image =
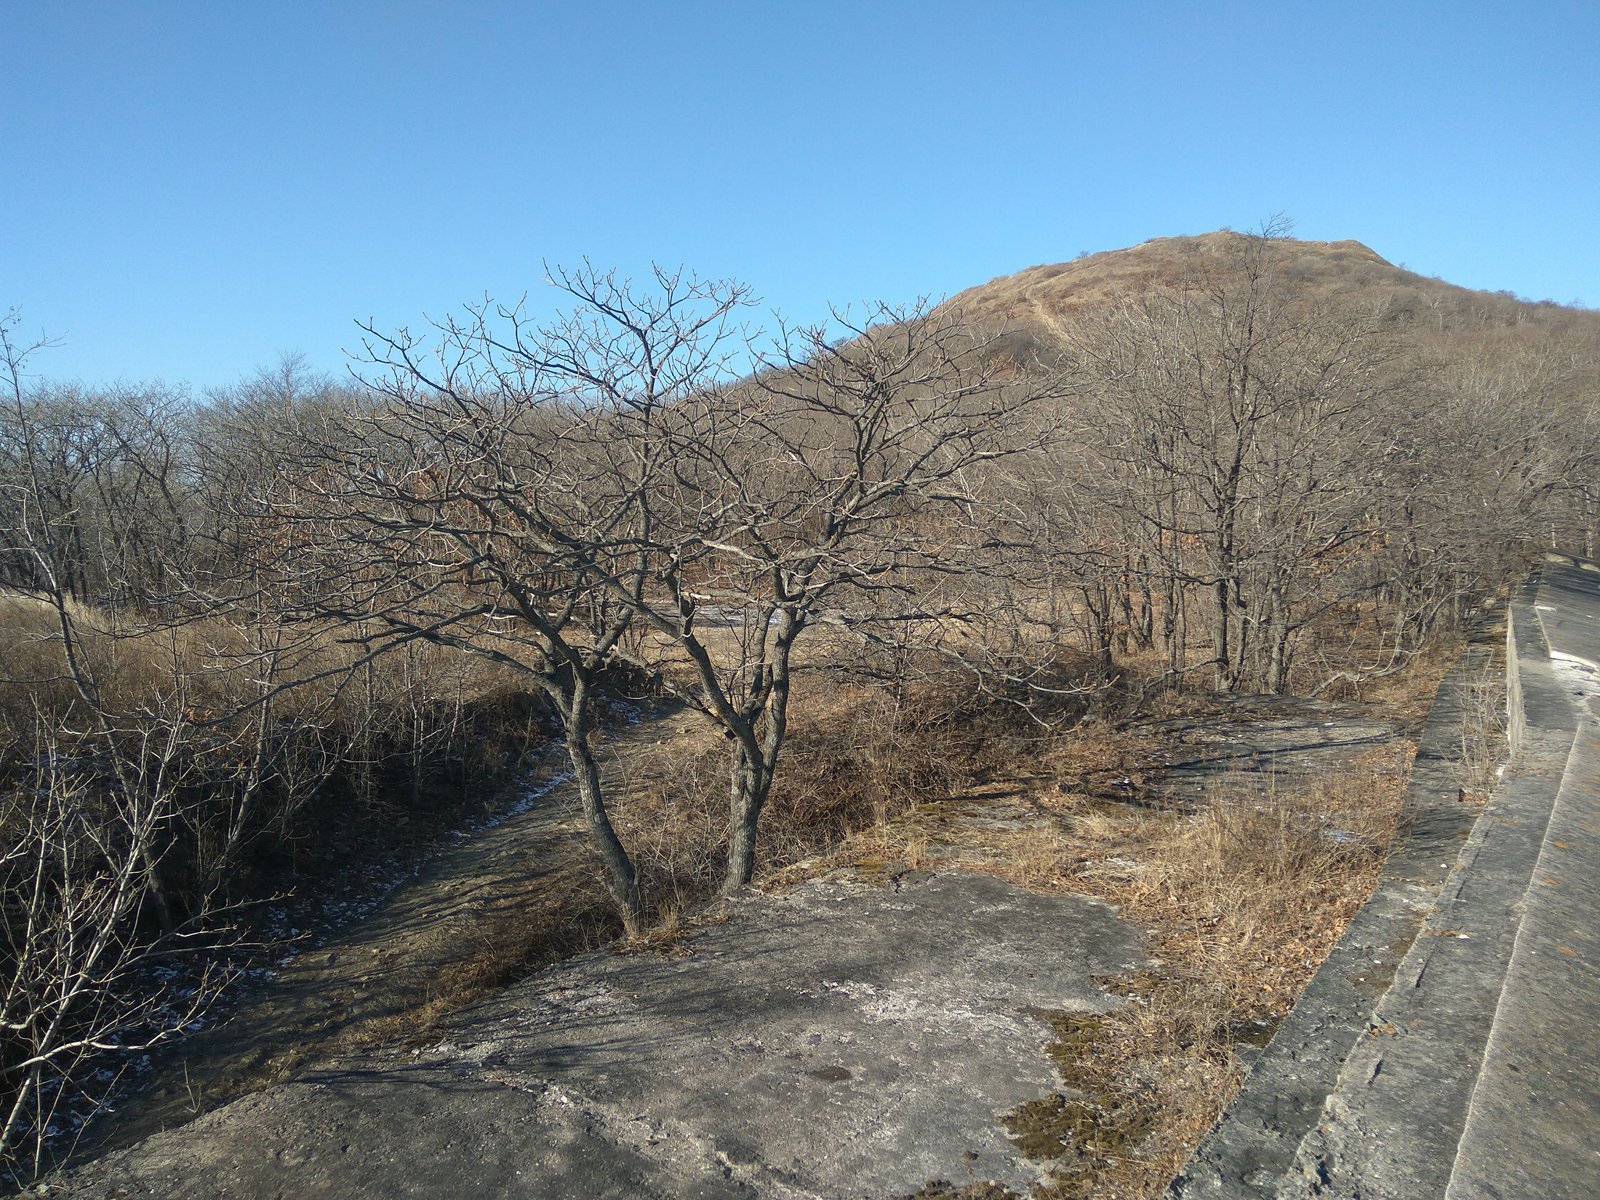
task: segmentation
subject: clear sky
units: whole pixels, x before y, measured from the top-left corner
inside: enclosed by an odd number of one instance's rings
[[[1288,214],[1299,237],[1361,240],[1392,261],[1469,286],[1600,305],[1600,4],[1593,0],[1327,2],[1190,0],[832,2],[445,3],[441,1],[0,0],[0,309],[20,308],[26,332],[60,339],[34,366],[50,378],[223,384],[298,350],[318,368],[342,372],[358,318],[399,326],[488,294],[549,307],[541,265],[582,259],[636,273],[655,261],[742,280],[793,321],[820,320],[829,302],[940,296],[1035,263]]]

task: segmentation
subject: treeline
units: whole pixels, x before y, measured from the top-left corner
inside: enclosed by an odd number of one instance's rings
[[[4,327],[8,395],[0,425],[0,1031],[0,1164],[26,1176],[94,1102],[92,1073],[110,1053],[125,1059],[193,1021],[224,982],[225,951],[249,934],[243,902],[279,893],[300,875],[332,872],[361,860],[363,844],[393,844],[397,827],[423,828],[473,808],[505,784],[549,719],[517,680],[436,646],[406,645],[378,664],[338,628],[304,619],[283,590],[280,563],[295,552],[262,522],[281,471],[334,412],[349,412],[354,395],[310,376],[296,363],[200,401],[164,388],[23,387],[25,352]]]
[[[1600,322],[1558,323],[1554,331],[1526,320],[1526,305],[1504,312],[1448,294],[1424,305],[1406,289],[1312,287],[1295,244],[1272,236],[1237,237],[1157,285],[1074,311],[1039,348],[1068,362],[1080,389],[1052,449],[1021,483],[1036,531],[1031,541],[1060,548],[1041,565],[1072,590],[1071,614],[1109,672],[1120,655],[1157,654],[1167,674],[1199,669],[1219,691],[1318,691],[1398,667],[1442,624],[1451,627],[1538,549],[1561,546],[1592,554],[1599,525]]]
[[[592,269],[556,275],[566,314],[547,323],[486,303],[417,333],[368,328],[359,385],[333,386],[291,361],[236,388],[199,399],[161,389],[26,387],[14,320],[4,326],[9,393],[0,422],[0,604],[5,951],[1,1065],[10,1112],[0,1146],[42,1136],[63,1082],[96,1047],[181,1026],[184,1008],[132,985],[131,975],[249,893],[252,872],[364,814],[420,809],[494,783],[542,711],[568,758],[619,917],[637,930],[650,906],[631,848],[619,834],[593,751],[604,682],[623,674],[676,694],[701,714],[726,750],[727,818],[713,835],[725,891],[749,883],[793,710],[812,666],[873,677],[899,702],[919,675],[938,674],[1037,721],[1059,720],[1118,685],[1318,692],[1391,671],[1494,592],[1532,551],[1553,543],[1591,552],[1600,518],[1595,337],[1590,327],[1457,318],[1410,295],[1309,287],[1292,247],[1268,231],[1144,285],[1054,313],[876,308],[820,326],[751,333],[746,288],[662,271],[638,285]]]

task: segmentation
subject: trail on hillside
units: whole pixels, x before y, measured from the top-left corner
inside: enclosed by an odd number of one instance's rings
[[[292,1077],[319,1063],[369,1043],[403,1035],[410,1027],[442,1014],[463,973],[494,952],[494,940],[508,925],[570,901],[573,868],[583,868],[590,853],[577,792],[564,772],[535,787],[498,820],[437,849],[415,875],[396,886],[371,913],[330,933],[283,965],[268,985],[240,1001],[218,1025],[186,1039],[162,1056],[151,1082],[94,1123],[79,1152],[126,1146],[163,1129],[181,1125],[244,1094]],[[642,749],[677,736],[695,722],[692,711],[661,706],[610,732],[598,753],[608,786],[619,789],[633,777],[628,764]]]

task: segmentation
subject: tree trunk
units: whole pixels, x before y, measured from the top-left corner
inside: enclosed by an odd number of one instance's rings
[[[1268,662],[1264,683],[1265,691],[1271,694],[1281,694],[1285,689],[1287,680],[1289,631],[1287,614],[1281,588],[1274,585],[1270,592],[1266,617],[1266,626]]]
[[[760,814],[765,804],[767,790],[759,764],[753,761],[749,750],[743,740],[736,739],[733,747],[730,774],[730,834],[728,862],[722,891],[724,895],[731,895],[749,884],[753,876]]]
[[[643,899],[635,868],[610,821],[605,805],[598,765],[588,745],[587,687],[579,683],[570,697],[560,697],[558,701],[565,728],[567,753],[572,766],[586,823],[591,837],[607,868],[607,888],[629,935],[641,933],[644,914]]]
[[[773,616],[770,651],[764,663],[756,664],[747,702],[740,710],[726,709],[719,723],[732,739],[730,759],[730,819],[729,853],[722,894],[730,896],[749,884],[753,877],[760,817],[771,790],[776,764],[786,736],[792,648],[804,625],[791,610],[781,609]]]
[[[1215,667],[1215,687],[1218,692],[1232,692],[1230,633],[1230,580],[1220,577],[1213,586],[1214,603],[1213,624],[1213,644]]]

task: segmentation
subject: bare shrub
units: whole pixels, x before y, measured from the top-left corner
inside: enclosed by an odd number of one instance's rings
[[[1468,683],[1464,693],[1461,732],[1462,797],[1477,801],[1486,801],[1497,783],[1497,769],[1507,758],[1506,693],[1503,673],[1486,669]]]
[[[179,925],[153,936],[143,926],[149,916],[148,873],[171,812],[171,797],[157,780],[118,790],[62,754],[47,730],[38,726],[32,772],[13,774],[0,794],[0,1106],[0,1172],[15,1180],[32,1176],[100,1099],[85,1067],[135,1053],[171,1036],[199,1017],[225,978],[209,959],[178,965],[232,938],[211,913],[206,921]]]
[[[0,593],[0,1106],[0,1165],[21,1179],[58,1151],[107,1090],[95,1077],[116,1072],[140,1049],[185,1029],[221,981],[217,951],[233,941],[238,902],[291,885],[305,861],[393,836],[409,819],[463,801],[523,752],[529,734],[527,713],[478,700],[503,683],[499,674],[435,648],[413,647],[382,673],[354,674],[359,652],[327,630],[286,630],[272,619],[217,613],[182,620],[126,609],[119,613],[67,596]]]

